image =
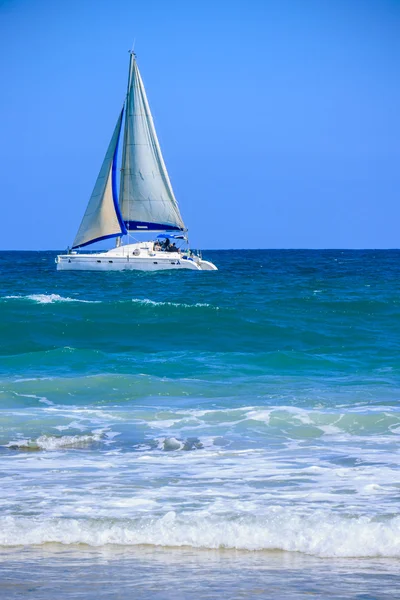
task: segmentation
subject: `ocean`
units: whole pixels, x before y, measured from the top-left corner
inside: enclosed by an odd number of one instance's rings
[[[219,268],[219,272],[56,272],[55,252],[0,252],[0,597],[15,598],[116,598],[173,599],[238,598],[300,599],[321,598],[372,600],[400,598],[400,480],[399,457],[400,425],[400,251],[233,250],[204,252]]]

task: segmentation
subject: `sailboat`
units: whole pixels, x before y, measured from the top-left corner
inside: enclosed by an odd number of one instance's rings
[[[189,249],[187,233],[162,155],[145,90],[133,50],[130,54],[128,86],[126,100],[119,116],[91,196],[71,249],[55,258],[58,270],[130,270],[153,271],[170,269],[217,270],[216,265],[202,258],[201,252],[194,252]],[[91,244],[116,237],[116,247],[106,251],[84,253],[79,250]],[[123,124],[123,141],[119,196],[117,190],[117,152]],[[141,232],[152,234],[147,241],[141,241],[136,237]]]

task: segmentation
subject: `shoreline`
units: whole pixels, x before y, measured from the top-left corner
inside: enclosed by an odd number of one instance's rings
[[[282,551],[246,551],[151,547],[150,546],[93,548],[80,546],[68,547],[57,544],[46,544],[45,546],[8,549],[0,548],[0,592],[12,600],[27,595],[36,600],[53,597],[57,591],[64,597],[85,599],[138,597],[144,600],[182,598],[208,599],[221,595],[231,598],[252,598],[257,597],[278,600],[284,597],[293,600],[304,600],[314,596],[322,600],[332,598],[336,600],[365,597],[383,600],[396,597],[395,593],[400,581],[400,565],[397,559],[377,558],[329,559]]]

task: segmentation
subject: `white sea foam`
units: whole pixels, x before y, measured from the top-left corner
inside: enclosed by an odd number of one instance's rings
[[[99,431],[91,434],[84,435],[64,436],[59,436],[43,435],[33,440],[29,439],[21,439],[9,442],[6,447],[23,450],[45,450],[50,451],[59,450],[65,448],[83,448],[101,440],[104,434]]]
[[[38,396],[34,394],[23,394],[15,392],[11,392],[15,395],[21,397],[31,398],[36,399],[41,403],[45,404],[49,406],[54,406],[54,403],[45,397],[43,396]]]
[[[101,303],[101,300],[86,300],[77,298],[65,297],[54,293],[49,294],[40,294],[18,295],[11,295],[3,296],[2,299],[7,300],[15,299],[20,300],[29,300],[38,303],[43,304],[68,302],[91,303]],[[192,304],[167,301],[156,301],[149,299],[143,299],[133,298],[131,302],[143,305],[160,306],[167,306],[179,308],[209,308],[215,310],[219,310],[219,306],[214,306],[208,303],[202,303],[200,302]]]
[[[326,426],[320,425],[318,428],[326,435],[334,435],[342,433],[342,430],[339,428],[333,425],[324,425]]]
[[[3,299],[11,299],[30,300],[42,304],[46,304],[60,302],[69,302],[92,303],[99,303],[100,301],[83,300],[81,299],[67,297],[63,297],[57,294],[33,294],[29,295],[12,295],[4,296]]]
[[[86,428],[84,425],[77,421],[72,421],[68,424],[64,425],[55,426],[55,430],[56,429],[61,432],[70,429],[76,429],[80,431],[84,431]]]
[[[180,422],[183,419],[179,418],[178,418],[176,419],[155,420],[153,421],[144,421],[149,427],[159,429],[169,428]]]
[[[264,422],[264,423],[269,424],[272,410],[254,410],[246,413],[246,418],[252,420]]]
[[[92,546],[101,546],[109,544],[128,545],[150,545],[172,547],[185,546],[210,549],[227,548],[253,551],[260,550],[281,550],[304,553],[322,557],[400,557],[400,517],[379,521],[368,517],[348,518],[317,511],[311,516],[299,515],[276,506],[263,518],[248,517],[210,516],[189,513],[178,515],[172,510],[161,517],[139,516],[131,519],[53,518],[49,519],[29,517],[1,516],[0,521],[0,546],[36,545],[48,543],[85,544]]]
[[[168,306],[182,308],[199,308],[204,307],[211,308],[215,310],[219,310],[219,306],[213,306],[207,303],[194,303],[196,304],[179,303],[167,301],[155,301],[148,299],[138,299],[134,298],[131,302],[144,305],[161,306]]]
[[[28,377],[26,378],[18,378],[13,381],[16,383],[22,383],[36,381],[49,381],[53,379],[52,377]]]

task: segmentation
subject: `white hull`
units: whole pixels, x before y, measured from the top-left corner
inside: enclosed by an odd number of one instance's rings
[[[123,271],[128,270],[151,271],[186,269],[198,271],[213,271],[218,269],[214,264],[199,257],[185,253],[154,250],[154,242],[147,242],[143,243],[130,244],[104,252],[84,254],[73,253],[56,256],[57,270],[80,270],[103,271]]]

